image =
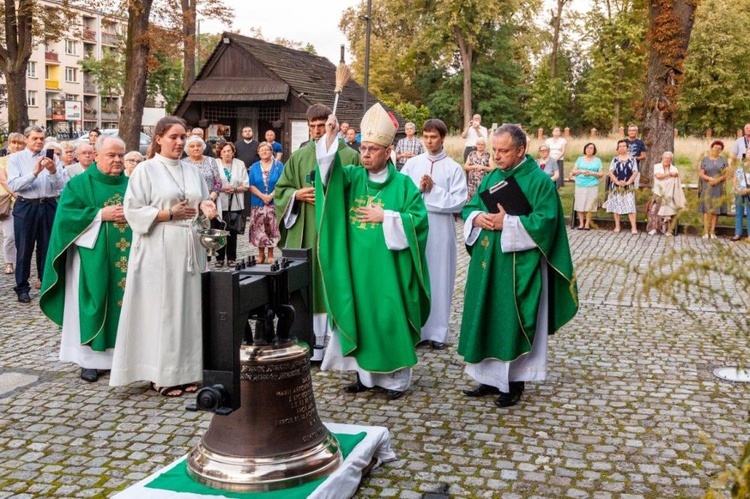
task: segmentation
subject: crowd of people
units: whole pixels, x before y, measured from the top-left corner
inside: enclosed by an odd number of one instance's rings
[[[258,264],[273,264],[275,248],[312,248],[313,304],[292,295],[292,304],[312,309],[315,344],[312,360],[321,362],[321,368],[356,372],[356,380],[343,389],[351,395],[380,387],[392,401],[409,390],[419,343],[438,351],[447,347],[458,250],[454,219],[463,218],[465,246],[471,255],[457,351],[467,363],[466,372],[478,385],[463,392],[470,397],[494,396],[497,407],[517,405],[527,382],[546,379],[547,338],[575,316],[578,305],[573,268],[558,188],[565,178],[563,162],[567,144],[557,127],[535,157],[528,153],[528,137],[519,125],[504,125],[489,132],[476,114],[461,135],[466,139],[462,165],[453,160],[443,149],[448,130],[440,119],[428,119],[420,127],[406,122],[405,137],[396,141],[398,122],[378,103],[364,115],[359,130],[338,121],[327,106],[315,103],[307,111],[309,139],[282,164],[283,150],[271,129],[257,142],[250,126],[243,127],[239,141],[207,146],[202,128],[188,128],[180,118],[168,116],[158,122],[147,159],[118,139],[92,130],[87,143],[46,142],[43,128],[32,126],[8,137],[8,155],[0,159],[0,193],[13,206],[3,220],[5,273],[14,275],[18,302],[31,303],[31,259],[36,252],[40,308],[62,328],[60,359],[79,364],[83,380],[94,383],[107,370],[113,387],[146,380],[152,389],[170,398],[197,391],[202,375],[201,272],[236,265],[238,236],[245,235],[258,252]],[[592,230],[594,213],[601,207],[600,183],[606,181],[605,209],[614,215],[614,232],[621,232],[621,215],[627,215],[632,233],[637,233],[635,193],[647,148],[632,125],[606,170],[592,142],[586,144],[569,174],[575,181],[574,207],[578,230]],[[726,160],[722,141],[714,141],[700,164],[700,209],[705,215],[705,238],[715,238],[716,219],[726,212],[727,181],[732,178],[738,220],[734,240],[742,238],[742,216],[750,210],[750,186],[746,163],[750,123]],[[655,167],[648,233],[671,235],[675,215],[687,205],[673,154],[667,150]],[[229,230],[228,242],[211,265],[198,241],[197,229],[208,226]],[[372,300],[372,283],[378,283],[379,299]]]

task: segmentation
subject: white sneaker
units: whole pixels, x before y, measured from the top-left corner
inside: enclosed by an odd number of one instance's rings
[[[708,234],[704,234],[702,237],[702,239],[707,240],[705,239],[709,239],[709,235]]]
[[[709,235],[710,239],[717,239],[717,236],[715,234],[711,234]]]
[[[667,232],[663,234],[668,237],[672,237],[674,235],[670,232]]]
[[[656,235],[657,231],[654,229],[653,229],[647,233],[649,234],[647,235],[651,236]]]

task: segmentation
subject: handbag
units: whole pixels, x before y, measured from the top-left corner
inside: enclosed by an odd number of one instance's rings
[[[227,230],[232,231],[238,234],[245,234],[246,218],[243,210],[235,211],[228,210],[228,220],[226,220],[226,226]],[[228,208],[231,208],[234,195],[235,194],[231,194],[229,198]]]
[[[10,216],[12,207],[12,201],[11,196],[8,192],[4,194],[0,195],[0,220],[4,220]]]

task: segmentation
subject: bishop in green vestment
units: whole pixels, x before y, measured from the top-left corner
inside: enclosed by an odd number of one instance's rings
[[[95,382],[99,375],[96,370],[110,370],[124,291],[132,233],[124,217],[122,205],[128,180],[123,171],[125,146],[119,138],[107,138],[97,153],[97,163],[70,180],[62,192],[52,230],[40,300],[40,306],[45,315],[62,328],[60,360],[78,363],[82,368],[82,379]]]
[[[280,226],[280,235],[279,248],[312,248],[313,282],[313,303],[314,325],[317,348],[313,352],[313,360],[321,360],[323,355],[323,347],[328,330],[325,315],[326,311],[320,285],[320,269],[318,264],[317,249],[318,234],[315,219],[315,190],[313,186],[317,162],[316,153],[316,143],[325,133],[325,123],[331,113],[330,108],[321,104],[314,104],[306,111],[311,141],[293,153],[285,165],[282,174],[275,187],[274,201],[277,219]],[[344,141],[338,139],[338,150],[342,164],[360,165],[360,156],[356,151],[346,145]],[[298,296],[292,296],[292,305],[300,306]],[[310,303],[301,305],[309,307]]]
[[[409,177],[400,174],[389,160],[392,140],[397,129],[379,103],[363,117],[361,151],[364,168],[352,165],[343,166],[334,141],[338,127],[334,116],[330,118],[328,135],[317,144],[319,181],[316,186],[318,245],[323,295],[333,333],[321,369],[354,370],[358,375],[357,382],[345,389],[348,393],[357,393],[378,386],[385,389],[389,399],[399,398],[410,385],[411,367],[417,363],[415,348],[430,311],[430,289],[425,252],[428,230],[427,211],[419,190]]]
[[[497,168],[485,176],[471,201],[463,209],[465,241],[471,252],[458,352],[468,364],[466,372],[480,384],[476,389],[464,391],[469,396],[497,394],[496,406],[506,407],[518,403],[526,381],[546,380],[547,335],[552,334],[573,318],[578,310],[577,289],[561,203],[554,184],[529,155],[525,154],[526,142],[525,133],[515,125],[504,125],[493,133],[492,144]],[[479,194],[511,176],[516,180],[533,209],[529,215],[511,216],[498,206],[499,213],[490,213]]]

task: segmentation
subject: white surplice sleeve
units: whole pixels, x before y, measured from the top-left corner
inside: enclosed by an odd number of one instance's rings
[[[473,211],[467,218],[464,225],[464,231],[463,229],[465,244],[471,246],[475,243],[479,236],[481,232],[481,228],[473,226],[473,220],[483,211]]]
[[[145,234],[149,232],[157,217],[160,210],[156,207],[151,205],[151,179],[149,175],[149,169],[142,167],[135,170],[129,180],[124,202],[124,214],[133,232],[139,234]]]
[[[327,185],[331,166],[335,158],[335,155],[338,149],[338,142],[337,140],[332,143],[330,148],[326,148],[326,138],[325,136],[316,142],[316,153],[319,171],[322,178],[316,179],[323,182],[323,185]]]
[[[102,223],[102,209],[100,209],[95,218],[83,233],[82,232],[74,242],[77,246],[89,249],[93,249],[97,241]]]
[[[503,223],[503,228],[501,236],[501,248],[503,253],[508,253],[529,250],[538,247],[525,229],[520,221],[519,217],[506,214]]]
[[[430,192],[424,194],[423,198],[428,212],[439,213],[456,213],[460,212],[467,200],[468,194],[466,177],[462,169],[456,168],[450,173],[450,185],[448,190],[439,185],[434,184]]]
[[[401,216],[399,212],[388,210],[384,210],[383,230],[387,249],[396,251],[405,249],[409,247],[408,240],[406,236]]]

